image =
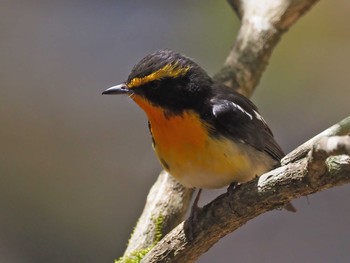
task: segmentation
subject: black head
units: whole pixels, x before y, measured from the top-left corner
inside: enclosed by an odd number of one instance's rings
[[[180,111],[193,108],[198,108],[209,95],[211,90],[212,80],[203,69],[190,59],[182,55],[171,50],[161,50],[147,56],[134,66],[125,84],[121,90],[121,85],[117,86],[119,91],[113,94],[127,93],[134,95],[143,97],[156,106],[160,106],[171,111]],[[104,92],[106,94],[112,94],[112,88]]]

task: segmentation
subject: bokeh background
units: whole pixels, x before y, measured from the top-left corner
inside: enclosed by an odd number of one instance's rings
[[[100,96],[104,89],[125,80],[132,66],[148,53],[161,48],[172,48],[194,58],[212,75],[220,68],[231,46],[239,25],[237,18],[224,0],[181,1],[141,0],[117,1],[86,1],[1,0],[0,5],[0,263],[111,262],[122,254],[131,231],[143,207],[147,193],[161,168],[152,151],[145,116],[129,99],[115,96]],[[288,152],[314,135],[349,115],[350,111],[349,67],[350,55],[350,2],[346,0],[321,1],[285,35],[276,50],[253,98],[284,149]],[[349,186],[344,186],[293,201],[299,212],[293,214],[283,211],[273,211],[253,220],[234,233],[223,239],[198,261],[200,262],[350,262],[350,231]],[[206,191],[202,203],[210,201],[218,192]]]

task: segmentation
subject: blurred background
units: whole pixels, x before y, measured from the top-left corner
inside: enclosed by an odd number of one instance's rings
[[[152,150],[145,115],[129,99],[115,96],[101,96],[102,90],[125,80],[132,66],[148,53],[163,48],[175,49],[193,58],[212,75],[220,68],[231,46],[239,25],[236,17],[225,0],[177,1],[134,0],[124,1],[86,1],[1,0],[0,5],[0,252],[0,263],[110,262],[122,255],[130,233],[143,207],[147,193],[161,168]],[[285,35],[276,50],[253,98],[284,150],[288,152],[314,135],[349,115],[350,111],[349,67],[350,55],[350,1],[340,0],[335,4],[331,1],[321,1]],[[275,211],[262,215],[223,239],[201,258],[200,262],[349,262],[350,225],[349,192],[350,186],[344,186],[293,201],[298,211],[294,214],[283,211]],[[201,204],[208,202],[219,193],[206,190]]]

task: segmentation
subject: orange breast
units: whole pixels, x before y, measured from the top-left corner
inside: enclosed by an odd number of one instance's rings
[[[198,115],[189,111],[179,115],[167,115],[165,111],[161,107],[153,106],[144,99],[136,96],[133,99],[146,113],[151,125],[152,134],[159,147],[162,149],[175,152],[183,149],[185,144],[190,148],[204,148],[208,135],[205,125],[201,122]]]

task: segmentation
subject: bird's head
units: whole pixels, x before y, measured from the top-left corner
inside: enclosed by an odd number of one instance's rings
[[[142,107],[142,103],[148,103],[154,106],[160,107],[168,111],[176,113],[188,109],[193,109],[200,106],[211,91],[212,80],[203,69],[190,59],[182,55],[171,50],[161,50],[147,56],[134,66],[126,82],[110,88],[104,91],[103,94],[125,94],[129,96]]]

